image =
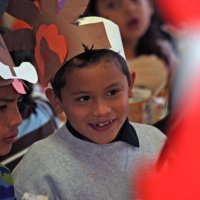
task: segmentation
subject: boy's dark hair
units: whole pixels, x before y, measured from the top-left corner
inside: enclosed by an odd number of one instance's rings
[[[56,96],[61,100],[62,100],[61,95],[61,89],[66,85],[67,81],[64,77],[64,76],[67,72],[68,74],[73,70],[79,68],[84,68],[92,65],[99,62],[103,59],[108,59],[114,62],[116,62],[116,64],[122,72],[127,78],[128,84],[130,84],[130,75],[128,67],[125,59],[119,54],[111,50],[107,49],[89,49],[85,47],[85,52],[80,54],[66,62],[63,65],[58,71],[55,76],[51,82],[54,91]]]

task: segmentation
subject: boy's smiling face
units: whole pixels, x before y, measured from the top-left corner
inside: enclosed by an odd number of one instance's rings
[[[128,102],[128,98],[131,94],[131,89],[128,84],[127,77],[124,75],[115,62],[102,60],[97,63],[82,69],[75,69],[68,74],[64,75],[67,81],[66,85],[61,91],[62,101],[61,105],[66,114],[69,121],[74,128],[83,135],[96,143],[103,144],[111,142],[117,135],[124,122],[127,117]]]
[[[0,86],[0,155],[4,155],[8,153],[10,151],[12,144],[16,141],[18,132],[18,127],[22,122],[22,118],[19,112],[18,107],[18,102],[21,96],[21,95],[16,92],[11,83],[10,85],[4,86]]]

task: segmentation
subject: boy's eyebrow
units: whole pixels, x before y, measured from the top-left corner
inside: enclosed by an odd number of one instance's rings
[[[90,91],[82,90],[78,90],[80,91],[71,92],[71,95],[77,95],[84,94],[88,94],[89,92]]]
[[[71,95],[79,95],[84,94],[82,95],[88,94],[91,92],[87,90],[78,90],[80,91],[71,92]],[[117,83],[113,83],[109,85],[104,89],[107,90],[113,87],[117,87],[121,85],[120,84],[118,81]]]
[[[8,96],[6,97],[1,97],[0,100],[2,102],[12,102],[16,100],[16,98],[17,97]],[[22,99],[22,95],[20,95],[17,99],[19,101]]]
[[[121,85],[120,84],[120,82],[116,82],[118,83],[113,83],[107,86],[106,89],[107,89]]]

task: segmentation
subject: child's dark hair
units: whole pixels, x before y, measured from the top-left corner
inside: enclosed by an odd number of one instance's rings
[[[85,47],[85,52],[80,54],[66,62],[63,65],[58,71],[55,76],[51,82],[54,91],[56,96],[61,100],[62,100],[61,95],[61,89],[66,85],[67,81],[64,77],[64,76],[67,72],[68,74],[74,69],[87,67],[99,62],[103,59],[108,59],[112,61],[112,62],[116,62],[116,64],[122,72],[127,78],[128,84],[130,84],[130,75],[128,67],[125,59],[119,54],[111,50],[107,49],[89,49]]]
[[[137,56],[145,54],[147,55],[154,54],[158,56],[158,57],[162,59],[167,63],[165,64],[169,64],[169,61],[167,56],[163,53],[161,48],[157,41],[160,39],[164,39],[169,40],[172,44],[173,46],[173,38],[166,32],[161,28],[161,22],[162,20],[157,8],[156,7],[154,0],[149,0],[152,5],[154,8],[154,12],[151,18],[151,23],[145,34],[141,37],[136,48],[136,52],[135,52]],[[98,12],[97,5],[97,1],[99,0],[90,0],[88,6],[85,11],[81,17],[90,16],[100,16]]]

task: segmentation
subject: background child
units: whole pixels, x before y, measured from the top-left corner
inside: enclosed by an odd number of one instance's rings
[[[21,97],[21,95],[25,93],[24,85],[18,80],[23,79],[35,83],[37,80],[37,75],[35,70],[33,66],[27,63],[23,63],[23,67],[19,65],[20,70],[18,72],[8,52],[7,48],[1,35],[0,36],[0,119],[1,117],[0,124],[0,156],[7,154],[10,150],[12,145],[17,139],[18,130],[18,126],[22,123],[22,118],[19,112],[18,107]],[[4,199],[13,200],[14,198],[14,190],[12,178],[10,174],[10,171],[1,164],[0,165],[0,199]],[[27,71],[31,72],[31,78],[27,73]]]

